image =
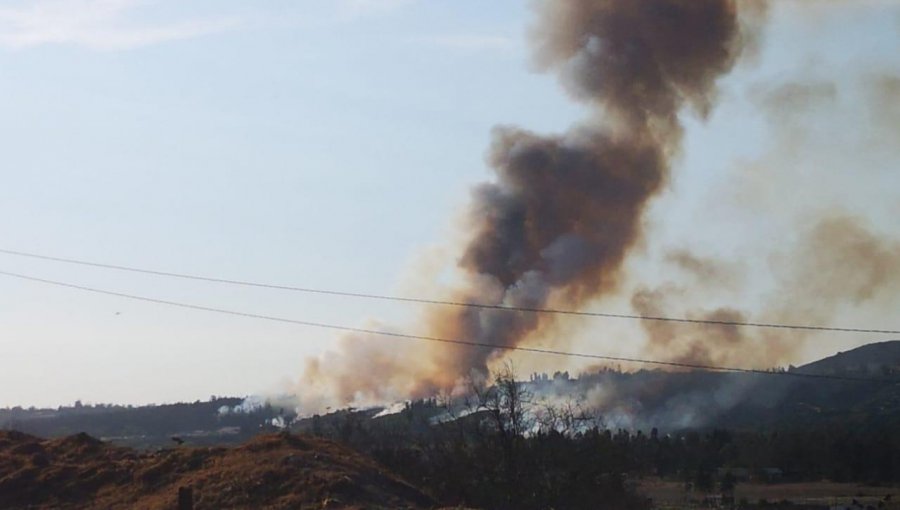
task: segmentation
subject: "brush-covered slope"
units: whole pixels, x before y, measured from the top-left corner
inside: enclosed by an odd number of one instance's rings
[[[801,371],[808,373],[823,374],[855,374],[875,376],[895,374],[900,373],[900,340],[895,340],[869,344],[816,361],[800,367]]]
[[[261,435],[242,446],[230,448],[178,448],[149,453],[139,453],[131,449],[113,446],[82,434],[47,440],[16,432],[0,432],[0,508],[122,508],[167,509],[175,507],[179,487],[192,486],[196,509],[245,508],[420,508],[433,506],[431,499],[363,455],[326,440],[287,434]]]

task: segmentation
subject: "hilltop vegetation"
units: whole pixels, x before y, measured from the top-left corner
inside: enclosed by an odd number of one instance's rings
[[[209,401],[201,402],[138,406],[104,405],[87,405],[77,402],[72,406],[61,406],[56,409],[24,409],[19,407],[0,410],[0,429],[16,430],[42,437],[56,437],[84,433],[121,445],[142,448],[170,446],[172,437],[176,436],[194,445],[239,444],[262,432],[277,430],[277,426],[286,416],[290,418],[294,413],[263,401],[248,406],[244,399],[211,397]]]
[[[859,352],[849,355],[853,362],[845,365],[833,360],[827,368],[829,374],[860,377],[877,373],[877,380],[865,381],[795,377],[782,372],[773,375],[739,374],[642,372],[627,374],[607,369],[573,380],[565,374],[533,376],[530,383],[517,382],[510,371],[497,373],[492,385],[461,406],[447,400],[431,399],[409,403],[396,414],[376,415],[373,411],[341,412],[299,421],[295,428],[339,440],[369,454],[445,502],[488,508],[643,508],[649,504],[633,491],[633,481],[652,476],[676,481],[702,493],[726,490],[736,482],[723,473],[733,468],[763,481],[834,481],[887,484],[900,484],[900,382],[894,382],[900,341],[869,350],[877,356],[862,364]],[[560,400],[561,395],[583,395],[597,386],[606,389],[607,399],[591,404],[588,399]],[[821,365],[789,369],[811,374]],[[658,419],[661,427],[639,427]],[[624,421],[630,428],[613,426]]]

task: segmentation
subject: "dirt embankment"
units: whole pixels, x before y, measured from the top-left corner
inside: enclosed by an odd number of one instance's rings
[[[0,432],[0,508],[102,508],[175,509],[180,487],[191,487],[195,509],[247,508],[428,508],[436,505],[430,498],[365,456],[327,440],[287,434],[263,435],[239,447],[196,448],[182,447],[146,453],[107,444],[84,434],[47,440],[17,432]]]

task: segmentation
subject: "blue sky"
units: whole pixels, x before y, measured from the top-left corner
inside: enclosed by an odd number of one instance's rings
[[[491,177],[483,159],[493,125],[515,124],[540,132],[561,132],[586,114],[562,92],[553,76],[534,73],[525,34],[533,16],[527,2],[462,0],[217,1],[127,0],[0,0],[0,248],[197,274],[374,293],[404,293],[421,253],[453,242],[456,222],[472,185]],[[897,236],[897,147],[889,140],[866,152],[864,180],[848,175],[840,157],[876,142],[861,126],[868,121],[866,75],[900,75],[900,10],[890,2],[820,2],[807,8],[790,1],[774,9],[756,64],[743,64],[722,83],[721,104],[706,124],[687,114],[688,136],[671,185],[648,220],[657,236],[635,263],[650,281],[665,272],[657,265],[660,249],[688,244],[717,257],[759,252],[746,271],[762,274],[773,250],[770,240],[783,235],[815,202],[866,217],[883,236]],[[125,301],[4,278],[0,280],[0,405],[55,405],[74,401],[159,402],[266,391],[295,378],[305,358],[329,349],[336,337],[333,333]],[[405,306],[179,282],[0,256],[0,269],[152,297],[353,326],[372,320],[403,324],[414,314]],[[783,81],[837,83],[838,99],[804,117],[814,124],[793,162],[755,98]],[[731,196],[717,218],[708,218],[713,198],[752,165],[820,165],[816,178],[794,170],[779,187],[823,186],[762,221],[757,211],[772,208],[755,194],[749,205]],[[763,283],[729,299],[753,309],[768,289]],[[827,340],[825,348],[863,343],[856,338]],[[603,305],[624,310],[628,302],[612,299]],[[858,320],[881,318],[862,310]]]

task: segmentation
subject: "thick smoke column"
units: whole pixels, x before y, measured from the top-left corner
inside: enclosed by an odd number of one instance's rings
[[[472,274],[488,276],[505,289],[501,303],[542,307],[551,292],[559,294],[572,307],[615,286],[622,260],[639,236],[643,209],[666,181],[671,153],[676,149],[682,132],[676,116],[686,101],[704,113],[709,109],[715,78],[732,67],[739,44],[736,5],[727,1],[579,1],[547,3],[542,12],[544,23],[536,32],[539,59],[544,66],[559,70],[569,93],[592,106],[597,124],[584,126],[563,137],[545,138],[514,128],[498,128],[489,156],[498,181],[477,187],[470,216],[476,231],[460,263]],[[468,309],[449,319],[459,322],[464,337],[513,346],[537,326],[537,316]],[[485,353],[470,352],[467,366],[482,368]],[[614,122],[601,124],[603,118]]]
[[[458,262],[468,276],[467,285],[453,299],[528,307],[545,307],[549,300],[574,308],[617,287],[623,261],[641,235],[642,216],[649,201],[666,183],[671,157],[677,152],[682,132],[677,115],[686,104],[704,116],[713,102],[716,79],[731,68],[744,44],[737,2],[726,0],[570,0],[545,2],[539,7],[540,21],[533,34],[540,66],[558,72],[567,91],[590,108],[589,121],[560,136],[541,136],[517,128],[497,127],[488,158],[497,180],[477,187],[467,216],[472,235]],[[305,383],[320,386],[322,378],[340,378],[334,397],[343,400],[427,392],[450,386],[473,370],[483,371],[496,351],[435,346],[413,348],[398,355],[395,348],[367,347],[367,353],[344,362],[336,358],[310,362]],[[483,309],[433,309],[426,318],[429,334],[506,346],[517,345],[551,320],[543,315]]]

